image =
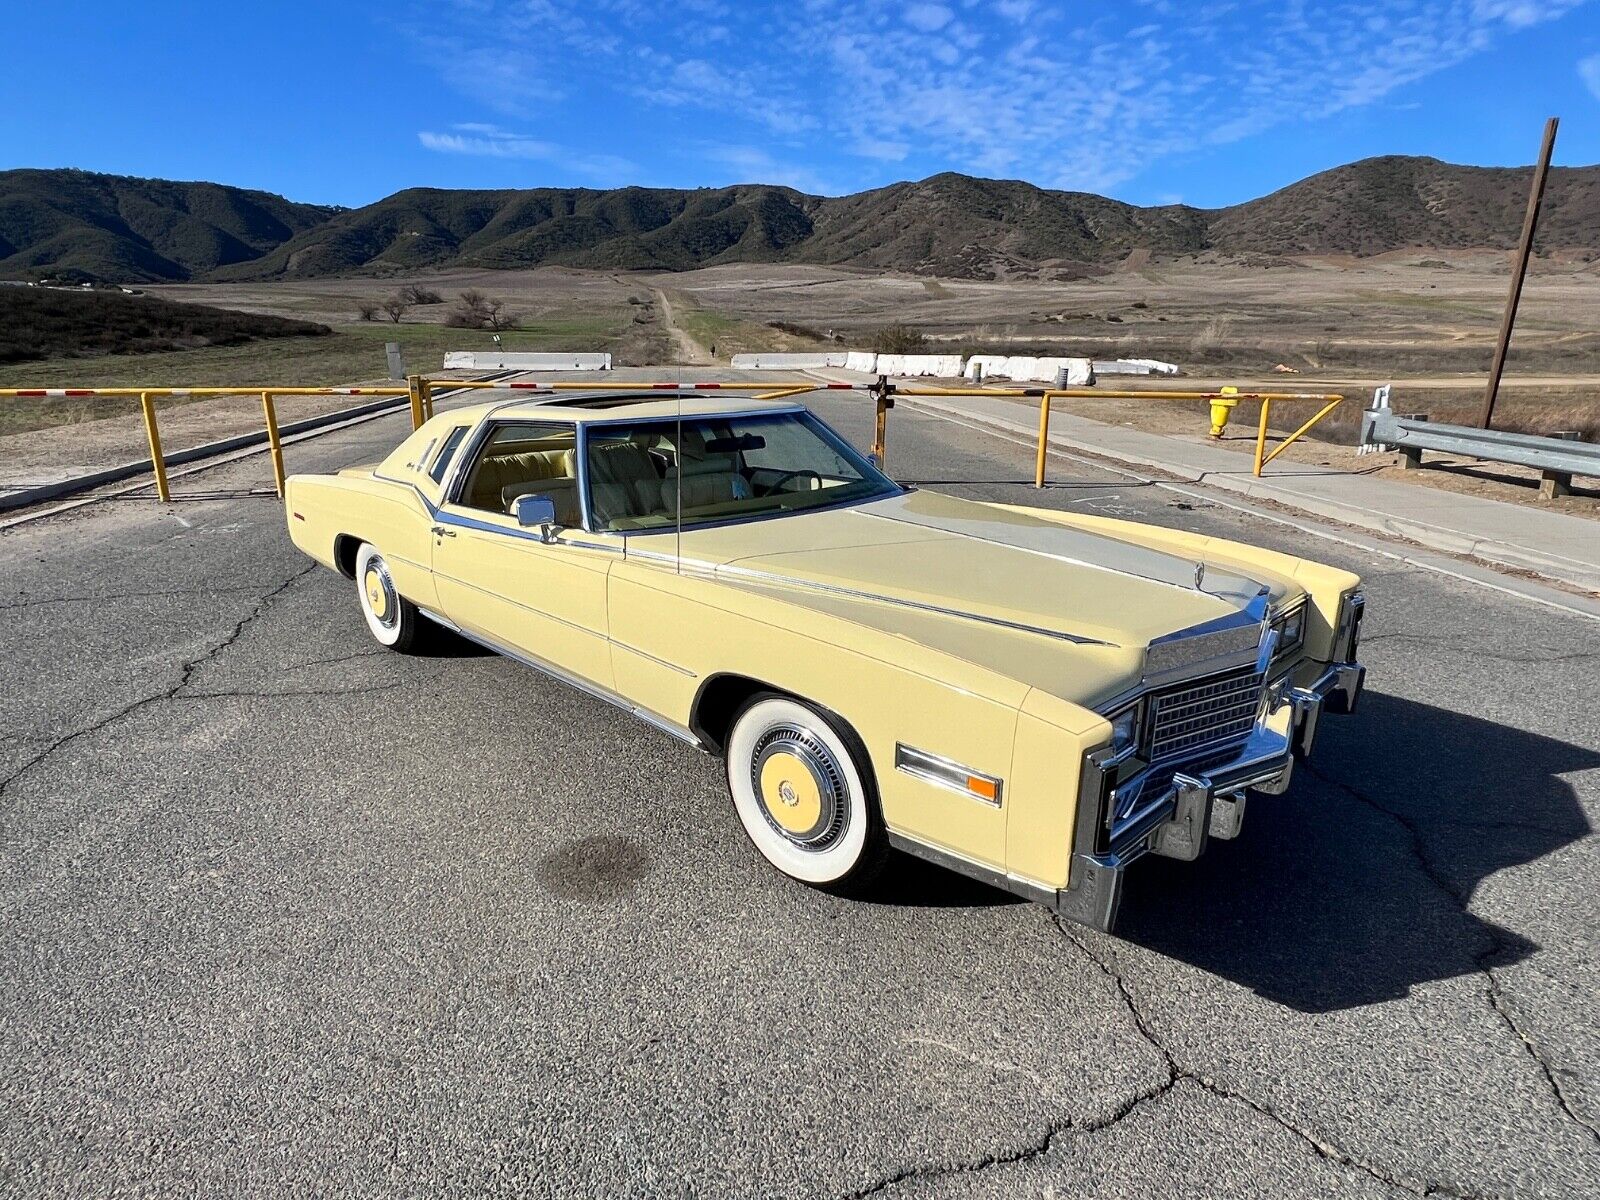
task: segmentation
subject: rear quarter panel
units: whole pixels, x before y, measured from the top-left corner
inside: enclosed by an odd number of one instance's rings
[[[428,512],[414,489],[361,474],[291,476],[286,483],[285,505],[290,536],[296,546],[326,567],[339,569],[334,548],[341,535],[372,544],[383,554],[398,591],[415,603],[433,608],[437,603],[431,572],[431,536]]]

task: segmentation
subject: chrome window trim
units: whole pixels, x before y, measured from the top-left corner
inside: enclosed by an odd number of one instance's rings
[[[499,426],[517,424],[554,426],[573,430],[576,448],[578,432],[582,423],[558,417],[531,416],[522,418],[495,416],[504,408],[524,402],[520,400],[511,400],[498,405],[486,412],[466,444],[466,452],[459,452],[447,475],[449,481],[441,486],[439,504],[459,504],[459,493],[464,485],[470,463],[475,465],[485,443]],[[474,506],[459,505],[470,509]],[[474,511],[493,511],[479,509]]]
[[[897,742],[895,746],[895,770],[909,776],[954,792],[989,807],[998,809],[1003,807],[1004,793],[1002,779],[959,763],[954,760]],[[965,783],[971,777],[994,784],[995,795],[992,800],[973,791]]]
[[[445,433],[434,461],[427,470],[427,474],[436,484],[440,483],[449,469],[454,455],[466,440],[473,427],[469,424],[454,425]]]

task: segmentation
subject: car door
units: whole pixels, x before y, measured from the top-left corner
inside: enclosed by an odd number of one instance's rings
[[[433,575],[442,614],[469,633],[539,664],[609,689],[613,684],[607,633],[606,573],[621,550],[581,529],[576,459],[576,428],[570,423],[509,420],[491,423],[480,435],[436,512],[433,533]],[[508,509],[517,495],[548,495],[555,501],[561,528],[548,542],[539,529],[522,527]]]

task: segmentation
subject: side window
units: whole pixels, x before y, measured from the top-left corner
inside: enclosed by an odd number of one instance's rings
[[[655,527],[672,522],[673,497],[663,492],[674,450],[664,432],[670,425],[645,423],[637,426],[607,426],[589,429],[587,441],[587,462],[591,512],[598,530],[629,530]]]
[[[456,426],[447,436],[429,472],[432,479],[436,482],[442,481],[458,447],[468,431],[469,426]]]
[[[574,527],[582,523],[576,476],[575,431],[573,425],[539,422],[509,422],[500,424],[482,444],[457,496],[457,504],[499,513],[508,513],[517,496],[528,494],[548,495],[555,503],[558,522]]]

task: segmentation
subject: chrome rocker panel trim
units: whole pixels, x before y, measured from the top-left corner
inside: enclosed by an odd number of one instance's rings
[[[1209,837],[1231,838],[1239,832],[1246,790],[1279,795],[1287,789],[1295,760],[1310,755],[1323,711],[1352,713],[1364,683],[1365,669],[1359,662],[1331,663],[1310,686],[1293,689],[1285,701],[1291,712],[1286,736],[1259,722],[1236,758],[1198,773],[1177,772],[1157,803],[1148,807],[1148,818],[1121,832],[1115,845],[1101,846],[1099,838],[1117,767],[1128,755],[1111,756],[1107,749],[1086,757],[1079,792],[1074,851],[1068,885],[1047,902],[1059,915],[1108,933],[1115,925],[1127,866],[1148,852],[1189,860],[1199,856]]]

